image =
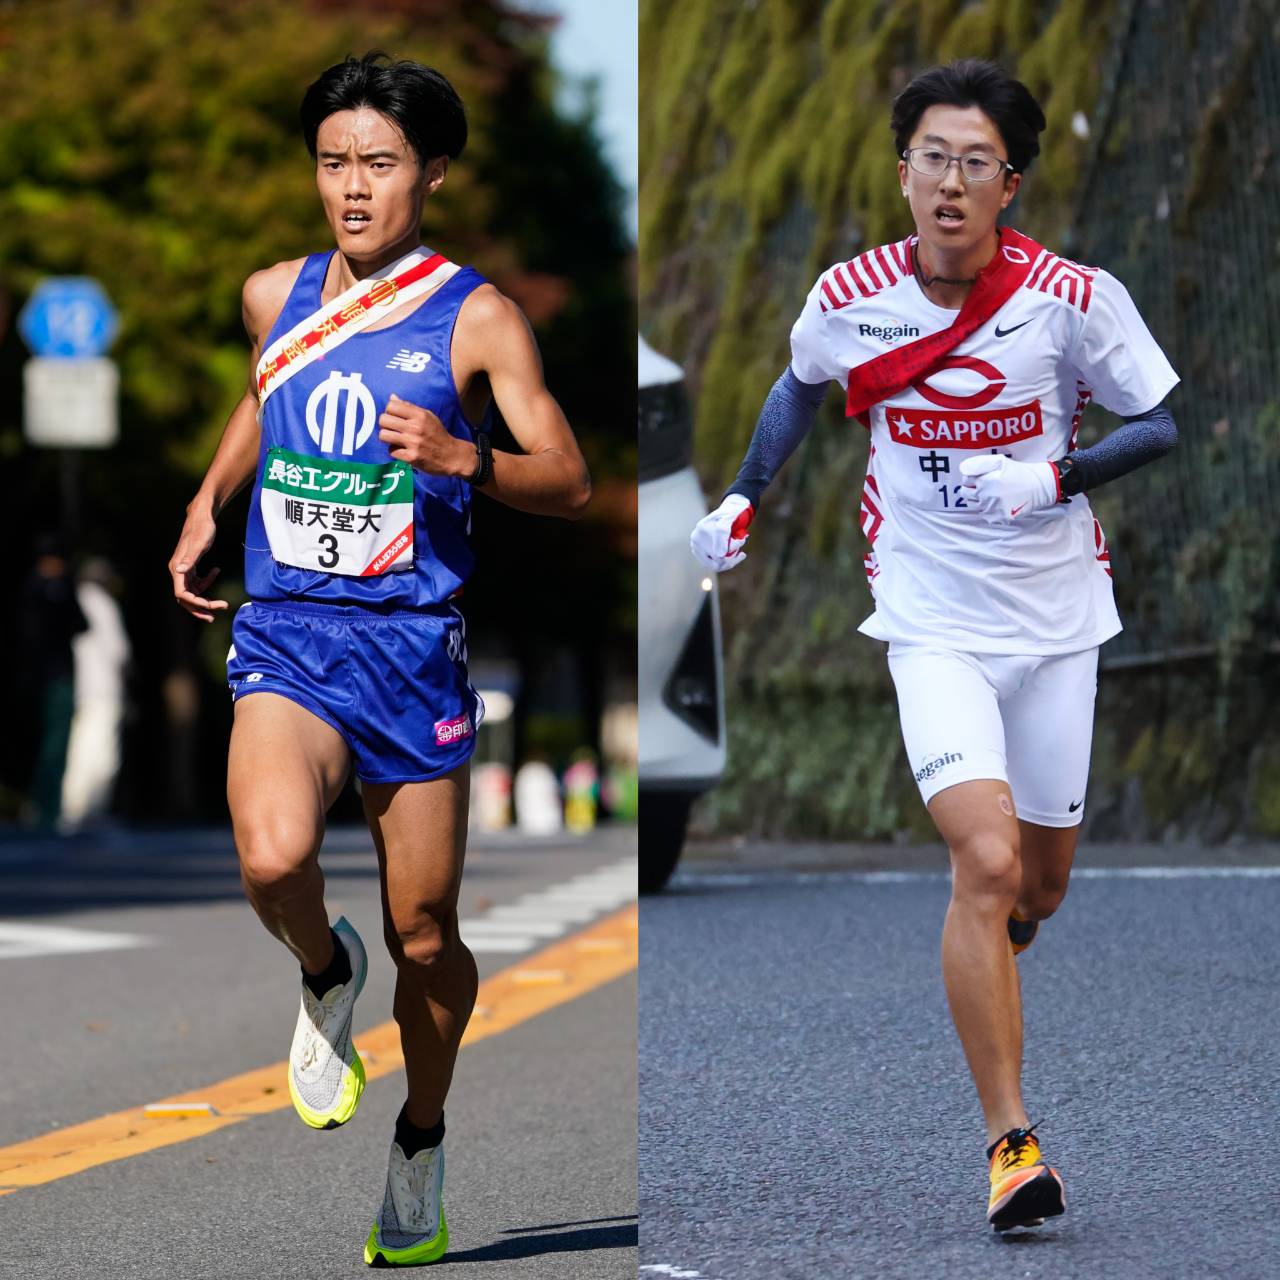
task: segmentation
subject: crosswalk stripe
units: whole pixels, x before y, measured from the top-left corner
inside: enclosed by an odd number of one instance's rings
[[[133,948],[150,945],[153,940],[138,934],[116,933],[64,926],[41,925],[0,921],[0,960],[64,954],[72,954]]]

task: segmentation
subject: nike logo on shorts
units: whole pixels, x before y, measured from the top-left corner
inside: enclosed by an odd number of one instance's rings
[[[1069,804],[1069,812],[1074,812],[1078,810],[1082,805],[1083,801],[1078,801],[1073,803]]]

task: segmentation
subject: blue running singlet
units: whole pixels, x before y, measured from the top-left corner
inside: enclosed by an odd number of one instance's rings
[[[458,309],[483,278],[465,267],[389,328],[358,333],[289,379],[267,399],[261,414],[261,445],[246,534],[246,585],[251,601],[234,616],[227,674],[233,700],[264,692],[284,697],[326,722],[342,736],[363,782],[390,784],[431,780],[461,766],[472,754],[485,707],[468,679],[465,622],[451,601],[471,572],[469,483],[458,478],[429,475],[396,461],[378,437],[377,421],[393,395],[434,412],[451,435],[474,439],[459,402],[449,356]],[[332,254],[309,256],[263,349],[320,308],[322,285]]]
[[[379,611],[433,610],[459,591],[474,566],[470,545],[470,486],[465,480],[428,474],[394,462],[376,426],[392,395],[434,412],[452,436],[471,441],[475,434],[462,412],[451,368],[450,347],[458,310],[484,278],[464,267],[396,324],[355,335],[299,372],[268,398],[261,413],[261,445],[245,539],[246,592],[255,601],[305,600],[363,607]],[[321,307],[321,288],[333,253],[309,255],[262,349]],[[395,554],[406,538],[411,517],[413,554]],[[370,506],[384,498],[394,505]]]

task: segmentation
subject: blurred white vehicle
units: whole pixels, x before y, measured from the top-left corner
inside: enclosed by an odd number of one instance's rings
[[[655,892],[666,883],[680,857],[692,801],[720,781],[725,765],[725,735],[720,621],[715,578],[694,560],[689,548],[689,532],[708,510],[692,464],[692,428],[681,367],[653,351],[641,337],[639,344],[639,759],[640,833],[640,891]]]

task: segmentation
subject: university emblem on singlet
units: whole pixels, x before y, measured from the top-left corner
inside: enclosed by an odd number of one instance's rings
[[[335,370],[312,390],[305,407],[305,420],[309,436],[322,452],[329,453],[338,451],[351,456],[372,434],[377,415],[375,403],[371,391],[364,385],[360,372],[348,374]],[[337,434],[340,411],[342,427],[340,450],[335,450],[335,438]]]
[[[377,463],[355,461],[351,456],[372,436],[377,417],[376,401],[360,374],[334,370],[310,392],[305,408],[305,423],[311,440],[323,454],[341,453],[346,458],[327,458],[293,452],[277,446],[269,449],[260,492],[261,509],[273,557],[282,564],[341,575],[366,577],[411,569],[413,558],[413,477],[409,464],[393,459]]]

